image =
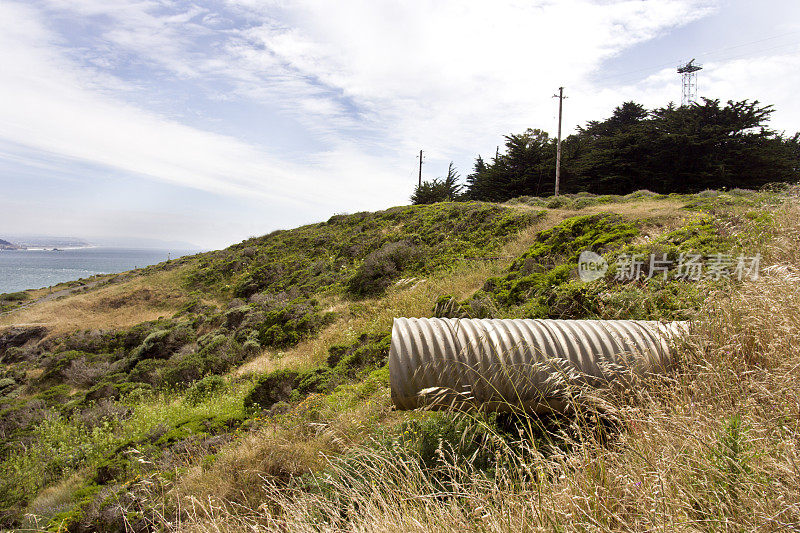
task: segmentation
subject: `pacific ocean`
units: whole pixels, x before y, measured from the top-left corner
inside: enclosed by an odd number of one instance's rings
[[[172,259],[197,252],[184,250],[91,247],[59,250],[0,250],[0,293],[5,293],[37,288],[47,287],[63,282],[76,280],[98,274],[117,273],[166,261],[169,255]]]

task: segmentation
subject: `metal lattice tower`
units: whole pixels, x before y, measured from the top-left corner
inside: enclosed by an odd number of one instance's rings
[[[690,60],[687,64],[678,66],[677,71],[682,77],[682,96],[681,105],[688,105],[696,101],[697,97],[697,71],[702,70],[701,66],[693,64],[695,59]]]

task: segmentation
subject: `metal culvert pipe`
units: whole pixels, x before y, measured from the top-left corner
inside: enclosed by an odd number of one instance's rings
[[[397,409],[461,407],[465,404],[498,411],[521,408],[530,412],[546,412],[565,409],[565,392],[572,386],[599,386],[627,376],[663,372],[672,364],[674,343],[688,334],[688,322],[669,322],[621,320],[473,319],[424,318],[396,318],[393,325],[389,363],[392,400]]]

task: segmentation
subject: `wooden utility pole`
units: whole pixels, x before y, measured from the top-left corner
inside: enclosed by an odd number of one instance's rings
[[[559,98],[558,128],[557,131],[557,151],[556,158],[555,181],[555,190],[554,195],[559,196],[560,178],[561,148],[561,137],[562,115],[562,106],[564,97],[563,94],[563,87],[559,87],[559,95],[552,95]]]
[[[418,182],[418,186],[421,187],[422,181],[422,174],[423,154],[423,150],[420,150],[419,155],[419,167]]]

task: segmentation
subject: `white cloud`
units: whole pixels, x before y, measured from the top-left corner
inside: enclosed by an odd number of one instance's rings
[[[626,48],[709,13],[705,3],[685,1],[635,1],[600,4],[583,0],[532,3],[524,2],[487,2],[437,1],[406,3],[355,0],[346,4],[312,1],[293,2],[281,15],[293,24],[285,28],[268,23],[242,32],[248,40],[263,49],[259,52],[250,51],[252,59],[264,56],[279,58],[279,63],[353,100],[372,123],[384,124],[385,133],[408,149],[421,144],[442,155],[504,132],[535,123],[552,106],[549,96],[558,85],[579,86],[601,62]]]
[[[800,129],[800,102],[797,97],[797,88],[800,84],[800,44],[796,44],[794,48],[777,55],[739,59],[723,62],[710,62],[706,64],[699,78],[699,94],[721,99],[723,102],[727,100],[757,99],[766,104],[775,104],[777,111],[770,123],[771,128],[793,134]]]
[[[776,55],[751,54],[750,57],[705,62],[698,76],[698,96],[719,99],[723,104],[729,100],[758,100],[763,104],[774,104],[776,111],[768,124],[770,128],[790,134],[800,131],[800,103],[795,96],[795,87],[800,86],[800,44],[796,44]],[[680,77],[673,66],[661,69],[637,82],[618,87],[581,93],[570,102],[572,116],[602,118],[603,114],[598,114],[598,109],[610,110],[624,101],[633,100],[651,109],[665,106],[669,101],[679,105],[681,93]]]
[[[333,211],[373,208],[405,202],[413,181],[414,154],[423,147],[431,164],[428,174],[442,172],[453,158],[465,175],[474,153],[492,151],[504,134],[535,126],[554,131],[556,102],[550,97],[560,84],[566,86],[565,130],[603,116],[622,101],[633,99],[653,108],[679,96],[677,75],[671,67],[637,82],[601,89],[590,79],[604,62],[631,48],[706,16],[718,7],[714,0],[626,0],[613,2],[584,0],[509,1],[422,0],[415,2],[298,0],[293,2],[244,0],[184,4],[153,0],[42,0],[29,4],[0,3],[0,140],[55,154],[214,193],[263,198],[266,206],[290,201],[321,218]],[[171,102],[166,91],[158,107],[171,118],[152,111],[138,89],[145,84],[153,91],[177,80],[196,91],[198,100],[222,99],[298,122],[320,148],[299,160],[237,138],[237,124],[226,124],[227,135],[181,123],[180,101]],[[775,125],[790,130],[800,111],[791,94],[799,79],[800,52],[783,50],[782,55],[707,63],[701,74],[701,93],[725,98],[757,98],[776,104],[781,113]],[[48,17],[76,27],[77,35],[45,25]],[[267,134],[282,135],[265,124]]]
[[[102,34],[105,41],[177,76],[226,81],[237,95],[281,107],[328,143],[370,132],[371,137],[405,152],[421,145],[440,155],[481,146],[506,132],[525,127],[550,114],[552,91],[561,84],[580,91],[585,79],[601,62],[629,47],[708,14],[715,4],[709,0],[630,0],[600,3],[589,0],[553,0],[540,2],[437,0],[401,3],[384,0],[265,2],[228,0],[232,8],[209,24],[203,7],[175,8],[166,14],[163,4],[153,1],[109,3],[98,0],[49,0],[49,5],[89,17],[103,15],[114,20]],[[248,21],[218,32],[218,19],[244,18]]]
[[[341,187],[358,178],[341,173],[329,173],[331,168],[300,165],[233,138],[193,128],[132,105],[94,89],[95,81],[92,71],[78,68],[56,49],[51,35],[38,23],[34,12],[17,4],[0,4],[0,62],[3,66],[0,85],[0,139],[72,159],[91,162],[175,184],[217,193],[262,197],[271,201],[330,206],[347,199]]]

